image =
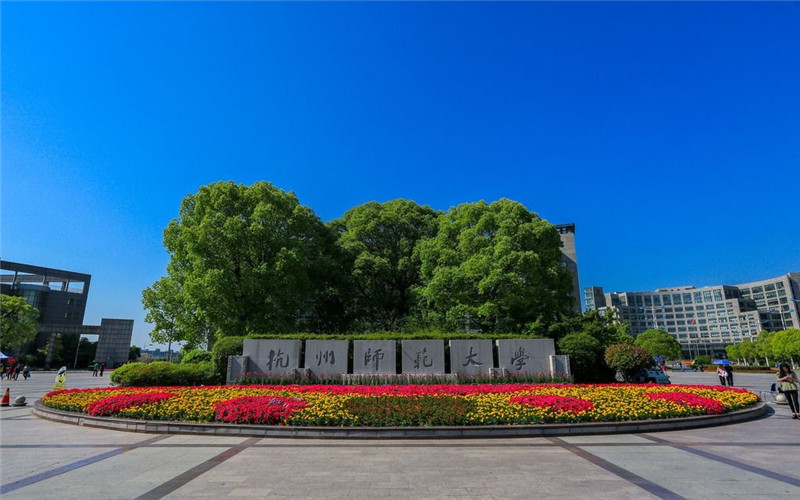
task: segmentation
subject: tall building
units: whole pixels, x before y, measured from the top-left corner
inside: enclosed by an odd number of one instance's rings
[[[555,225],[559,232],[562,244],[562,260],[572,276],[572,291],[573,301],[572,310],[577,313],[581,313],[580,292],[578,273],[577,258],[575,244],[575,223]]]
[[[631,334],[635,336],[649,329],[665,330],[676,338],[683,348],[684,356],[691,357],[701,354],[723,355],[725,345],[738,343],[746,339],[753,339],[763,330],[774,331],[800,327],[800,273],[794,273],[757,282],[738,285],[720,285],[697,288],[690,286],[657,289],[653,292],[622,292],[604,293],[602,287],[589,287],[584,290],[586,310],[604,311],[611,310],[619,321],[630,322]]]
[[[114,319],[102,318],[100,325],[83,325],[85,311],[91,279],[91,275],[7,261],[1,261],[0,266],[0,290],[2,294],[24,297],[34,307],[39,311],[39,327],[34,347],[40,348],[46,346],[57,334],[87,336],[98,336],[98,343],[95,359],[111,367],[127,362],[131,341],[134,321],[129,319]],[[45,364],[49,366],[52,353],[48,352]]]

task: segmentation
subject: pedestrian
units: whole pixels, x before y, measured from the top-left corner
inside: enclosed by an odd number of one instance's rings
[[[100,363],[100,369],[99,376],[102,377],[104,372],[105,367],[105,363]]]
[[[800,419],[800,406],[798,403],[798,379],[796,374],[784,363],[778,364],[779,370],[777,375],[777,379],[779,383],[779,391],[785,395],[791,411],[793,419]]]
[[[727,385],[730,387],[733,387],[733,373],[732,366],[730,365],[724,365],[724,367],[726,374]]]
[[[727,374],[724,368],[723,368],[721,364],[717,369],[717,374],[719,378],[720,382],[720,385],[725,386],[727,378]]]
[[[99,364],[99,363],[95,361],[93,364],[93,374],[92,372],[93,377],[94,377],[98,376]]]
[[[15,369],[15,365],[11,364],[8,369],[8,374],[7,376],[8,380],[12,380],[14,377]]]
[[[4,363],[0,363],[0,379],[1,379],[5,376],[6,372],[6,367]]]
[[[30,376],[30,370],[29,365],[25,364],[23,368],[23,376],[26,381]]]

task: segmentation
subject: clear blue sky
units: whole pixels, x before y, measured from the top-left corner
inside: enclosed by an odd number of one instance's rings
[[[101,317],[135,318],[134,344],[143,345],[149,331],[140,302],[141,290],[163,275],[168,259],[162,245],[162,230],[177,214],[181,198],[207,183],[225,179],[247,184],[264,179],[293,192],[327,222],[362,202],[405,198],[443,210],[463,202],[511,197],[554,223],[575,222],[581,286],[603,285],[607,291],[648,290],[665,285],[739,283],[800,270],[800,2],[438,3],[205,3],[117,2],[42,3],[4,2],[1,7],[2,173],[2,258],[92,274],[86,323],[97,324]]]

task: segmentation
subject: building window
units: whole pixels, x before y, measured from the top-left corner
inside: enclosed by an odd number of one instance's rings
[[[720,290],[714,290],[714,300],[718,302],[722,301],[723,299],[722,294]]]

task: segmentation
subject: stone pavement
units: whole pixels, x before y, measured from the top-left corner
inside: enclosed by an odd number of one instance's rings
[[[800,421],[790,419],[788,407],[771,405],[775,410],[768,417],[746,423],[703,429],[642,434],[551,438],[440,440],[306,440],[138,434],[80,427],[50,422],[32,416],[30,407],[0,409],[0,493],[3,497],[77,499],[236,498],[375,498],[386,496],[402,498],[561,498],[768,499],[800,497]],[[10,387],[12,398],[24,394],[31,403],[50,389],[56,373],[36,372],[30,381],[1,381],[0,390]],[[773,375],[735,373],[735,383],[756,391],[768,390]],[[108,373],[102,380],[85,372],[68,374],[69,388],[107,385]],[[674,383],[715,384],[715,373],[670,373]]]

